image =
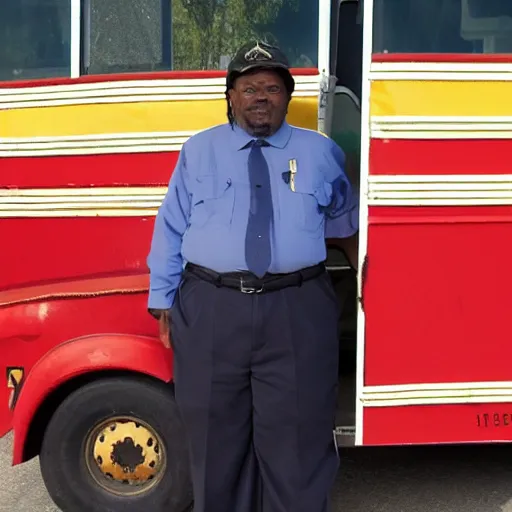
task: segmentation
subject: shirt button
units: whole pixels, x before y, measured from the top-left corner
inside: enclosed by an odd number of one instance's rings
[[[263,236],[259,235],[258,234],[258,238],[261,238]]]

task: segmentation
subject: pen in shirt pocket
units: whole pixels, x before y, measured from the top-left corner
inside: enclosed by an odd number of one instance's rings
[[[290,159],[289,162],[290,183],[290,188],[292,192],[295,192],[295,176],[297,172],[297,163],[296,159]]]

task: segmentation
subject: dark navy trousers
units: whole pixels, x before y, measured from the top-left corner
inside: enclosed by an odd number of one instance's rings
[[[338,468],[338,456],[333,436],[338,376],[337,300],[327,274],[294,287],[268,293],[251,295],[227,288],[219,288],[186,272],[181,282],[171,314],[171,327],[174,358],[176,397],[188,434],[195,501],[194,512],[327,512],[330,491]]]

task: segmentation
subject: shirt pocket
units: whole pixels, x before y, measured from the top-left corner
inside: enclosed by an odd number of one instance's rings
[[[231,179],[212,174],[210,175],[203,175],[196,177],[192,194],[192,205],[190,219],[190,226],[200,227],[207,225],[219,225],[230,226],[233,220],[234,204],[234,187]]]
[[[315,179],[308,177],[296,175],[294,196],[297,207],[297,214],[294,216],[299,227],[312,236],[317,237],[323,236],[324,232],[325,212],[331,202],[332,188],[330,184],[325,182],[321,177]]]

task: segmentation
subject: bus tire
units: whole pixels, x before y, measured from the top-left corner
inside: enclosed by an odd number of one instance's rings
[[[110,512],[114,510],[125,510],[133,512],[184,512],[191,509],[192,493],[187,445],[184,429],[170,385],[152,382],[144,378],[115,377],[98,380],[80,388],[65,399],[51,418],[44,435],[40,456],[41,471],[46,488],[56,505],[64,512]]]

